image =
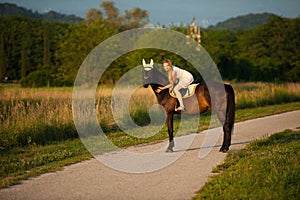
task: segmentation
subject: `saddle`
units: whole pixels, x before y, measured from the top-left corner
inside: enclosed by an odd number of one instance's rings
[[[187,87],[189,88],[183,88],[178,91],[182,94],[182,98],[188,98],[194,95],[195,91],[195,89],[199,83],[192,83],[192,84]],[[173,90],[170,90],[170,95],[175,98],[176,98],[176,96]]]

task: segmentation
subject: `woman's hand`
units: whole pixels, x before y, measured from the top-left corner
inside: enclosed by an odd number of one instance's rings
[[[165,88],[162,87],[158,87],[158,89],[156,89],[156,92],[159,93]]]

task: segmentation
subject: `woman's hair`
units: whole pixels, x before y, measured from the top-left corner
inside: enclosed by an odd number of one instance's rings
[[[172,62],[168,59],[166,59],[162,62],[164,63],[162,64],[167,63],[171,66],[172,66]]]

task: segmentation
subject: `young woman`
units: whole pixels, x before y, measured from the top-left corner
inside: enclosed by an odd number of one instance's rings
[[[164,69],[168,74],[169,84],[163,87],[160,87],[155,91],[159,93],[162,90],[169,88],[173,89],[174,92],[178,99],[179,103],[180,104],[178,108],[175,109],[175,111],[183,111],[185,110],[182,98],[182,96],[179,90],[183,88],[187,88],[193,81],[194,80],[192,74],[189,72],[185,70],[175,66],[173,66],[171,61],[167,59],[163,61],[163,65]]]

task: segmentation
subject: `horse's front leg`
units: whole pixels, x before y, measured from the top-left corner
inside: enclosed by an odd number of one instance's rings
[[[166,119],[166,121],[168,129],[169,141],[169,145],[166,151],[167,152],[173,152],[173,147],[175,146],[174,143],[173,128],[173,113],[168,113]]]

